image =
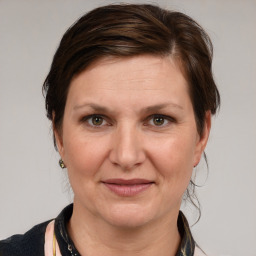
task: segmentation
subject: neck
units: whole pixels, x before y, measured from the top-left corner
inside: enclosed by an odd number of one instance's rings
[[[100,220],[95,216],[89,212],[78,206],[74,203],[73,213],[70,221],[68,224],[68,231],[70,236],[81,255],[92,256],[97,256],[108,255],[115,256],[119,255],[128,256],[135,255],[146,256],[154,256],[158,255],[165,256],[175,256],[180,243],[180,237],[177,226],[178,211],[177,213],[171,216],[170,215],[166,216],[159,221],[155,221],[151,223],[148,223],[140,227],[125,228],[114,226],[102,220]]]

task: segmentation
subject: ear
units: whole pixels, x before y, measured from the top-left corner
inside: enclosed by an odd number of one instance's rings
[[[197,166],[200,161],[202,155],[207,144],[208,139],[209,137],[211,126],[211,114],[210,110],[208,110],[205,115],[205,119],[203,132],[202,133],[197,142],[195,151],[194,160],[194,167]]]
[[[56,143],[58,150],[59,153],[62,159],[63,159],[64,155],[64,149],[63,145],[62,134],[58,131],[55,129],[53,130]]]
[[[52,125],[54,136],[57,148],[58,148],[58,153],[59,151],[60,156],[64,162],[64,152],[63,141],[62,134],[61,130],[57,129],[54,123],[55,123],[54,121],[55,117],[55,113],[53,111],[53,116]]]

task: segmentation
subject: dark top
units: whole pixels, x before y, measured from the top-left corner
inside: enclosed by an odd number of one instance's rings
[[[48,221],[35,226],[30,230],[23,235],[15,235],[5,240],[0,241],[0,256],[44,256],[44,242],[46,227],[50,221]],[[62,211],[55,220],[55,228],[54,226],[57,241],[59,245],[62,256],[81,256],[75,247],[73,242],[69,236],[67,232],[67,223],[71,217],[73,210],[73,204],[71,204],[62,210]],[[194,256],[195,243],[191,234],[188,223],[185,217],[181,211],[180,211],[177,224],[179,232],[181,236],[181,243],[176,256]]]

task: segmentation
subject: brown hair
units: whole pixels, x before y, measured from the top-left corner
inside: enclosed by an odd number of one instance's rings
[[[50,71],[44,82],[43,89],[46,96],[46,103],[47,117],[54,122],[53,126],[57,129],[61,128],[62,122],[69,86],[73,77],[81,72],[98,59],[109,56],[116,57],[123,57],[147,54],[162,56],[173,56],[181,61],[182,69],[187,79],[199,134],[203,132],[206,111],[210,110],[214,115],[220,103],[220,96],[212,75],[212,45],[208,36],[202,28],[192,19],[186,15],[178,12],[162,9],[157,6],[145,4],[118,4],[100,7],[83,16],[66,31],[54,56]]]

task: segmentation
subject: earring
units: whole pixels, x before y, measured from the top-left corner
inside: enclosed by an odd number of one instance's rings
[[[59,164],[62,169],[66,168],[66,167],[62,159],[60,159],[59,162]]]

